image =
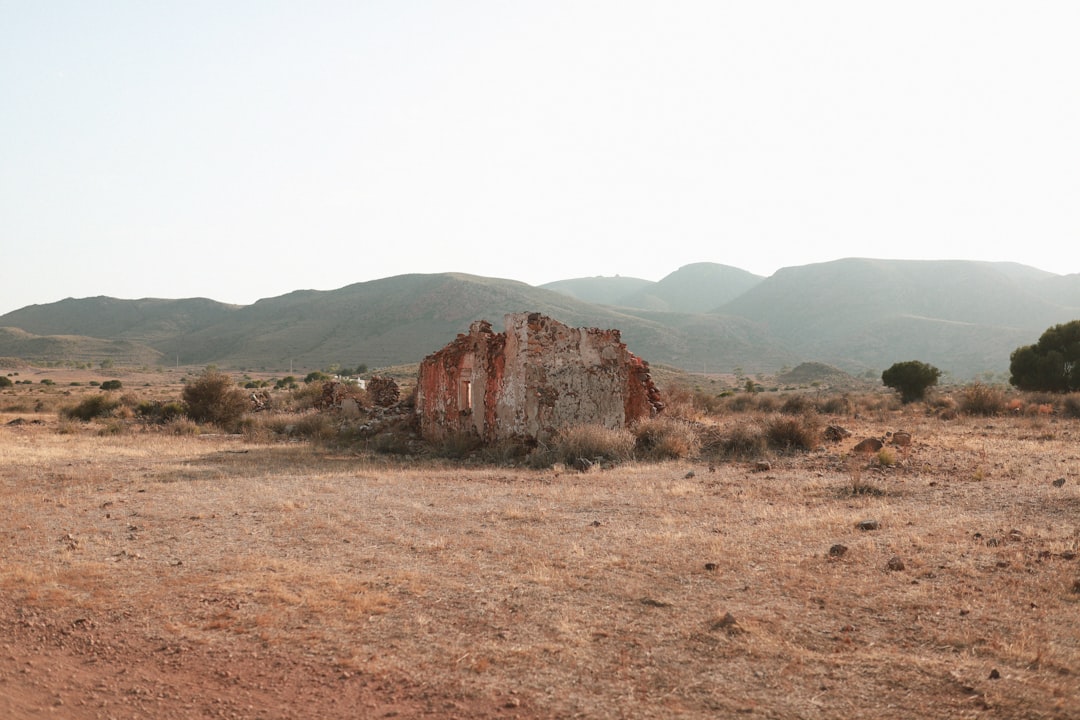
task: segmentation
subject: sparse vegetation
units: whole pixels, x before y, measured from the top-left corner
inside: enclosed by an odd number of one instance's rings
[[[10,689],[51,687],[60,661],[79,663],[58,693],[105,703],[113,716],[258,715],[291,710],[329,718],[343,713],[312,688],[326,682],[363,696],[371,716],[452,714],[466,716],[668,717],[700,718],[747,714],[804,716],[810,695],[821,717],[881,716],[904,706],[931,720],[968,715],[975,696],[1001,718],[1054,717],[1080,701],[1072,669],[1079,664],[1077,595],[1076,475],[1068,463],[1080,431],[1074,419],[1041,424],[1021,414],[989,422],[964,415],[949,423],[913,407],[848,418],[854,437],[811,454],[788,453],[759,474],[739,456],[710,466],[691,456],[649,463],[623,437],[613,444],[637,458],[584,475],[559,467],[535,470],[382,455],[216,434],[194,438],[199,426],[183,418],[145,432],[110,418],[89,428],[78,422],[0,430],[33,442],[1,442],[0,501],[5,509],[9,561],[0,566],[0,622],[9,632],[0,670]],[[732,439],[739,428],[757,428],[760,450],[767,421],[805,416],[752,412],[688,426]],[[852,459],[848,452],[855,437],[878,435],[903,424],[920,442]],[[626,692],[626,678],[666,688],[664,695]],[[577,442],[573,455],[590,456],[613,443]],[[282,679],[252,691],[271,662]],[[23,703],[55,703],[54,696],[29,693]],[[844,678],[839,692],[820,689],[833,677]],[[726,670],[722,688],[714,684],[717,662]],[[133,666],[143,693],[130,692]],[[176,687],[207,689],[182,696]]]
[[[896,363],[882,373],[882,383],[887,387],[897,390],[900,394],[902,402],[909,403],[919,401],[925,398],[927,390],[937,384],[942,372],[938,368],[920,361],[913,360]]]
[[[559,433],[550,448],[551,461],[573,466],[583,461],[590,465],[600,465],[606,463],[620,463],[632,459],[635,445],[635,436],[627,429],[611,429],[596,425],[579,425],[565,429]]]
[[[701,441],[695,426],[686,421],[673,418],[659,417],[641,421],[630,428],[635,438],[634,454],[637,459],[657,461],[692,457],[697,455],[701,447]]]
[[[1080,393],[1007,395],[1006,411],[990,423],[966,409],[969,388],[954,388],[951,406],[937,394],[923,407],[901,404],[893,393],[759,392],[723,396],[708,413],[693,399],[687,418],[661,416],[622,432],[580,427],[535,450],[519,442],[479,449],[469,437],[425,446],[405,419],[372,435],[334,413],[301,408],[320,388],[276,389],[266,411],[240,417],[241,436],[206,432],[184,415],[177,372],[170,392],[125,377],[124,397],[69,385],[70,376],[56,375],[61,388],[29,383],[4,392],[0,430],[0,491],[10,563],[0,564],[0,625],[10,633],[0,672],[13,692],[56,683],[54,668],[73,658],[80,670],[65,676],[64,697],[93,698],[115,716],[280,714],[305,689],[306,713],[331,718],[339,710],[309,688],[327,683],[364,697],[371,716],[445,714],[616,717],[695,717],[805,714],[810,695],[820,716],[866,715],[885,715],[905,706],[930,719],[963,716],[977,696],[1001,718],[1054,717],[1080,702],[1070,669],[1077,666],[1076,563],[1080,546],[1072,505],[1079,481],[1069,460],[1080,434],[1074,414]],[[909,430],[916,443],[853,455],[855,440]],[[93,398],[118,402],[89,425],[59,409]],[[821,443],[823,416],[853,432],[851,438]],[[254,693],[250,683],[272,663],[284,679]],[[56,414],[10,425],[41,401]],[[665,692],[626,695],[627,679]],[[176,687],[207,687],[180,707]],[[843,677],[843,693],[820,689],[835,677]],[[394,699],[375,680],[395,676]],[[1038,623],[1017,622],[1034,604]],[[715,687],[718,661],[729,681]],[[135,663],[141,693],[130,692]]]
[[[974,383],[964,388],[960,394],[959,408],[961,412],[970,415],[991,416],[1000,415],[1006,411],[1008,399],[1004,390],[998,387],[978,383]]]
[[[89,395],[74,406],[66,407],[61,410],[61,417],[88,422],[94,419],[108,417],[120,407],[120,400],[106,395]]]
[[[765,435],[770,446],[781,451],[807,451],[815,449],[821,443],[822,431],[822,424],[819,417],[811,412],[797,416],[777,415],[769,417],[765,422]]]
[[[249,401],[244,391],[235,384],[228,374],[209,368],[184,386],[182,396],[187,416],[197,422],[214,424],[226,429],[236,428],[241,418],[249,406]]]

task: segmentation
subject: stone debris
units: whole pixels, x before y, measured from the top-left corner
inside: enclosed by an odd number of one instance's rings
[[[880,451],[884,446],[883,442],[877,438],[866,438],[855,445],[852,449],[853,452],[871,453]]]
[[[838,442],[851,436],[851,432],[842,427],[834,425],[830,425],[825,428],[824,433],[824,439],[830,442]]]
[[[891,444],[899,446],[910,446],[912,442],[912,437],[910,433],[905,431],[898,431],[893,433],[891,439]]]

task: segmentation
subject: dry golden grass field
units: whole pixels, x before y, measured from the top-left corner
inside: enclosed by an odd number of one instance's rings
[[[529,469],[380,456],[300,442],[221,434],[176,434],[136,425],[119,433],[102,422],[64,423],[36,384],[0,393],[0,717],[7,718],[843,718],[1079,718],[1080,705],[1080,421],[1055,415],[935,418],[921,405],[825,419],[853,431],[852,437],[806,452],[772,455],[767,470],[749,460],[630,462],[605,470]],[[856,440],[902,430],[913,440],[877,456],[852,453]],[[720,425],[746,421],[735,414],[716,419]]]

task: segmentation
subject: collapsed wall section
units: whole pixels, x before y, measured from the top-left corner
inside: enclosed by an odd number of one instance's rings
[[[590,328],[572,328],[539,313],[520,313],[505,315],[506,333],[494,333],[485,321],[473,322],[468,335],[463,335],[422,362],[418,382],[417,408],[424,437],[435,440],[456,432],[473,432],[486,442],[510,438],[544,442],[564,428],[579,424],[597,424],[612,428],[623,427],[637,419],[652,416],[662,409],[659,395],[650,378],[647,363],[630,353],[621,341],[619,331]]]

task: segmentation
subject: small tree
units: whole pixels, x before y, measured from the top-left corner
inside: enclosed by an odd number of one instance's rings
[[[1013,351],[1010,360],[1010,384],[1025,391],[1067,392],[1080,390],[1080,319],[1068,323],[1056,325],[1046,330],[1035,345],[1022,346]]]
[[[885,386],[900,391],[902,402],[907,403],[918,401],[924,398],[928,389],[936,384],[941,374],[940,370],[933,366],[922,362],[915,360],[896,363],[882,373],[882,381]]]
[[[249,406],[249,400],[244,391],[235,384],[227,374],[209,368],[184,387],[182,397],[186,407],[186,412],[189,417],[197,422],[213,423],[226,428],[235,426]]]

